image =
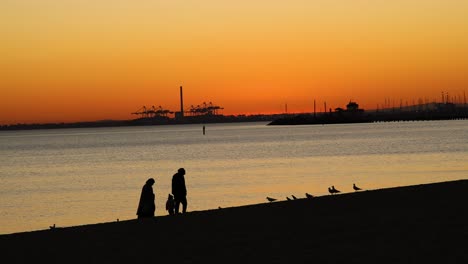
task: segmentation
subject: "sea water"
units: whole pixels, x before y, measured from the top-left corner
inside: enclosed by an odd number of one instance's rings
[[[45,229],[54,224],[61,227],[134,219],[142,186],[148,178],[155,178],[156,216],[167,215],[164,202],[171,191],[171,178],[178,168],[185,168],[188,193],[188,211],[206,210],[267,202],[267,196],[282,200],[292,196],[304,198],[306,192],[316,196],[329,195],[327,188],[332,185],[343,193],[353,192],[353,183],[365,190],[462,179],[468,179],[468,121],[464,120],[447,121],[401,122],[355,124],[284,126],[268,126],[266,122],[218,124],[204,124],[207,130],[203,136],[203,124],[159,126],[61,129],[0,132],[0,234],[4,234]]]

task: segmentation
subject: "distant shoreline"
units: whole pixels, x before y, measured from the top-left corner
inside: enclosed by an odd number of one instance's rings
[[[268,122],[285,115],[269,115],[229,116],[219,115],[217,116],[201,116],[187,117],[183,119],[157,118],[144,118],[129,120],[114,120],[96,121],[84,122],[62,123],[50,123],[28,124],[16,124],[0,126],[0,131],[28,130],[43,129],[77,128],[86,128],[109,127],[138,126],[147,126],[168,125],[191,124],[225,123],[244,122]]]
[[[362,111],[343,111],[314,114],[304,114],[279,118],[273,121],[268,125],[306,125],[329,124],[358,123],[396,122],[415,121],[451,120],[468,119],[468,108],[463,107],[457,108],[453,107],[446,109],[444,103],[443,107],[433,110],[409,111],[398,111],[376,112]]]
[[[185,116],[181,118],[171,118],[163,116],[159,116],[127,120],[108,120],[85,122],[61,123],[23,124],[13,124],[0,126],[0,131],[24,130],[45,129],[70,128],[85,128],[108,127],[135,126],[169,125],[190,124],[226,123],[243,122],[269,122],[269,125],[319,125],[328,124],[361,123],[390,122],[411,121],[446,120],[468,119],[468,107],[464,104],[457,105],[452,103],[432,103],[428,104],[398,109],[393,108],[389,109],[366,111],[357,108],[353,109],[344,109],[338,108],[333,112],[309,113],[289,113],[265,115],[261,114],[255,115],[203,115]]]

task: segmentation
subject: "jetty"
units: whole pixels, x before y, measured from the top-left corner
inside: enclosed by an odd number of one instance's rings
[[[353,123],[393,122],[416,121],[443,120],[468,119],[468,108],[465,104],[443,103],[430,103],[422,105],[397,108],[380,109],[368,111],[359,108],[359,105],[355,102],[350,101],[346,108],[337,108],[333,111],[317,113],[307,113],[290,116],[281,117],[270,122],[269,125],[313,125]]]

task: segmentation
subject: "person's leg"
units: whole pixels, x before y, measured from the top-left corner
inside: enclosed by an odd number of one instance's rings
[[[169,214],[171,215],[174,215],[174,209],[175,205],[173,201],[171,208],[170,206],[169,210]]]
[[[183,206],[183,213],[186,213],[187,205],[187,201],[186,197],[183,197],[181,200],[181,202]]]
[[[177,198],[174,199],[174,203],[175,209],[174,207],[175,211],[174,209],[175,212],[173,213],[178,214],[179,212],[179,210],[180,200]]]

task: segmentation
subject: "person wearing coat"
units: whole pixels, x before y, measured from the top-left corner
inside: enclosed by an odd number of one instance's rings
[[[172,193],[174,197],[175,213],[176,214],[180,213],[179,212],[179,207],[181,203],[183,207],[182,209],[182,213],[185,213],[187,208],[187,198],[186,200],[187,193],[184,176],[185,174],[185,169],[183,168],[179,168],[177,173],[173,175],[172,182]]]
[[[154,217],[155,215],[155,194],[154,194],[152,186],[154,185],[155,181],[152,177],[146,181],[146,182],[142,188],[141,194],[138,206],[137,213],[139,219],[144,218]]]

